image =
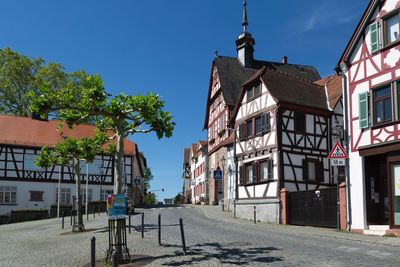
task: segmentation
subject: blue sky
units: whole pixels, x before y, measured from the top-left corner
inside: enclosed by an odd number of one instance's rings
[[[0,48],[8,47],[30,57],[39,57],[62,64],[69,71],[83,69],[90,73],[102,75],[107,91],[116,94],[123,91],[127,94],[143,94],[152,91],[160,94],[166,102],[166,110],[171,111],[177,124],[173,138],[158,140],[154,134],[132,136],[146,156],[155,178],[151,185],[153,190],[165,188],[165,192],[157,192],[160,199],[175,196],[182,188],[182,170],[183,148],[198,140],[207,138],[203,130],[206,101],[211,65],[215,50],[221,55],[236,56],[235,40],[241,31],[242,0],[84,0],[43,0],[39,1],[23,0],[14,1],[9,0],[2,3],[2,14],[0,18]],[[256,41],[255,58],[279,62],[284,55],[288,56],[288,62],[315,66],[322,77],[331,74],[369,0],[350,1],[346,0],[288,0],[284,1],[248,0],[249,29]]]

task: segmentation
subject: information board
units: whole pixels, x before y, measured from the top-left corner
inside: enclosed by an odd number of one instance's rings
[[[108,215],[109,219],[122,219],[126,218],[126,196],[123,194],[111,194],[113,195],[108,195],[107,200]]]

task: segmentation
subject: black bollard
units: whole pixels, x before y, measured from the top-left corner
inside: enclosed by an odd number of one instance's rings
[[[95,218],[95,210],[93,206],[93,218]]]
[[[113,251],[112,256],[112,267],[118,267],[118,259],[116,251]]]
[[[161,245],[161,214],[158,214],[158,240],[160,247]]]
[[[131,234],[131,214],[129,211],[129,218],[128,216],[129,220],[129,234]]]
[[[100,217],[100,213],[101,211],[99,207],[100,206],[96,206],[97,212],[98,210],[98,214]]]
[[[144,238],[144,212],[142,212],[142,220],[141,233],[141,237]]]
[[[62,229],[64,229],[64,212],[62,212]]]
[[[254,224],[256,224],[256,206],[253,207],[254,219]]]
[[[73,212],[71,208],[70,219],[70,225],[72,226],[73,221],[72,223],[73,218],[72,220]]]
[[[95,267],[96,263],[95,262],[96,257],[95,256],[95,245],[96,241],[95,237],[92,237],[91,242],[91,267]]]
[[[186,255],[186,246],[184,233],[183,222],[182,218],[179,219],[180,227],[181,234],[182,244],[183,250],[183,254]]]
[[[88,209],[86,210],[85,208],[86,218],[87,216],[87,221],[89,221],[89,214]],[[86,211],[87,211],[87,212],[86,213]]]

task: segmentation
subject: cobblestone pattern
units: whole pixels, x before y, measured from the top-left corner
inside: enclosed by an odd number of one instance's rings
[[[259,223],[231,218],[232,213],[226,212],[222,213],[219,207],[197,206],[188,208],[145,209],[145,238],[141,239],[140,228],[141,215],[132,217],[133,232],[128,237],[128,245],[132,254],[149,255],[153,260],[148,266],[235,266],[239,265],[254,266],[400,266],[400,238],[372,237],[338,232],[334,230],[318,228],[285,226]],[[108,243],[106,216],[104,214],[84,223],[88,232],[72,234],[67,219],[68,229],[61,230],[60,219],[53,219],[0,226],[0,266],[83,266],[89,262],[90,238],[95,235],[97,258],[104,258]],[[188,254],[183,256],[179,226],[179,218],[183,218]],[[157,244],[157,215],[162,214],[162,247]]]

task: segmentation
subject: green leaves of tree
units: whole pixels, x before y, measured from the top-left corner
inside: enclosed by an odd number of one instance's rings
[[[11,114],[22,116],[31,116],[32,114],[29,108],[32,99],[38,97],[40,92],[39,87],[45,87],[49,90],[57,90],[65,85],[67,78],[63,68],[61,65],[54,63],[45,64],[44,60],[40,58],[34,59],[21,55],[8,48],[0,49],[0,113]]]

